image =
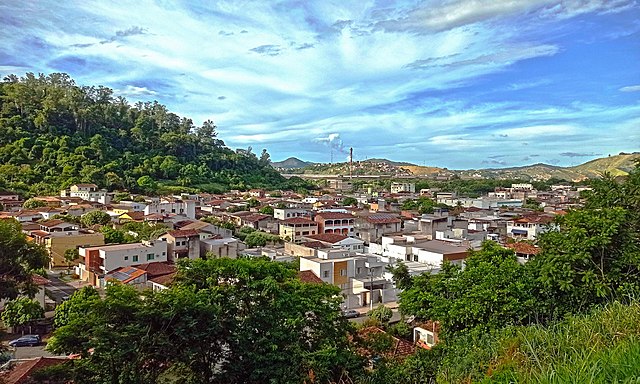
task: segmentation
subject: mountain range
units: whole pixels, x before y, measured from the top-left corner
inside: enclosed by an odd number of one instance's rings
[[[353,174],[368,175],[384,174],[394,176],[412,176],[456,175],[463,178],[485,178],[514,179],[547,180],[552,178],[570,181],[578,181],[588,178],[597,177],[606,172],[616,176],[626,175],[640,159],[640,152],[622,153],[616,155],[595,159],[576,166],[562,167],[541,163],[525,166],[502,168],[496,168],[461,170],[451,170],[439,167],[420,166],[404,162],[397,162],[386,159],[370,159],[360,162],[354,162]],[[284,161],[271,163],[273,167],[284,173],[311,174],[344,175],[349,173],[349,166],[348,162],[329,164],[321,164],[303,161],[294,157],[292,157]]]

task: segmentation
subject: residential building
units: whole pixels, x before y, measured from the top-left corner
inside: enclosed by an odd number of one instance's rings
[[[392,194],[399,193],[415,193],[415,183],[407,183],[393,182],[390,189]]]
[[[299,217],[304,217],[311,218],[312,214],[309,210],[298,208],[274,208],[274,218],[280,220],[285,220],[290,218]]]
[[[320,233],[320,234],[304,236],[303,235],[304,239],[308,240],[312,242],[320,242],[324,248],[328,248],[341,249],[351,252],[364,252],[364,241],[356,238],[350,237],[336,233]]]
[[[218,235],[216,235],[200,241],[200,254],[204,256],[209,253],[215,257],[222,257],[237,258],[238,252],[241,248],[241,244],[239,240],[231,237],[223,238]]]
[[[352,214],[339,212],[321,212],[316,214],[314,220],[318,225],[318,233],[327,233],[331,234],[336,233],[346,235],[346,236],[353,235],[354,230],[355,218]]]
[[[393,301],[397,298],[392,283],[384,278],[385,269],[388,263],[380,261],[377,257],[351,253],[343,250],[332,249],[328,250],[318,250],[316,256],[310,257],[300,257],[300,271],[310,270],[324,282],[340,287],[346,308],[358,307],[371,305],[371,300],[375,303]]]
[[[294,242],[299,242],[302,236],[313,235],[318,233],[318,223],[303,217],[298,217],[296,218],[292,218],[281,221],[279,227],[279,234],[281,238]]]
[[[508,236],[519,239],[535,240],[537,236],[553,228],[552,223],[555,216],[548,215],[536,214],[507,220],[506,227]]]
[[[146,262],[166,262],[168,259],[168,246],[166,241],[144,241],[140,243],[126,244],[107,245],[92,247],[79,247],[79,255],[85,259],[76,268],[76,272],[82,280],[86,281],[95,286],[104,286],[104,277],[107,273],[120,267],[131,266]]]
[[[399,233],[402,229],[402,221],[396,214],[382,213],[373,214],[357,218],[355,225],[355,236],[361,239],[367,243],[378,242],[382,236],[394,233]]]
[[[174,262],[182,258],[196,259],[200,258],[200,235],[198,231],[193,229],[189,229],[185,230],[181,229],[182,230],[172,230],[158,237],[158,240],[167,242],[168,261]]]
[[[179,214],[191,219],[195,219],[196,201],[192,200],[184,200],[172,198],[163,198],[156,202],[150,202],[144,209],[145,216],[153,213],[158,214]]]
[[[104,189],[98,189],[98,186],[94,184],[77,184],[70,186],[69,191],[65,190],[61,191],[60,196],[65,197],[69,196],[72,197],[79,197],[87,201],[99,202],[102,204],[109,204],[111,201],[111,194]]]

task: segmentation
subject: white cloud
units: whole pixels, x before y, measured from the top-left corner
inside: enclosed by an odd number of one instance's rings
[[[620,91],[625,92],[636,92],[640,91],[640,85],[635,85],[631,86],[626,86],[619,89]]]

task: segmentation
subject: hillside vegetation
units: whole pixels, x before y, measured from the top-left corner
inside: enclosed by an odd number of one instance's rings
[[[158,185],[178,189],[189,187],[206,191],[219,191],[230,188],[244,189],[254,187],[286,188],[304,185],[300,180],[286,180],[270,166],[268,153],[264,150],[259,159],[250,149],[231,151],[217,136],[217,127],[210,120],[197,127],[190,119],[178,116],[156,101],[131,105],[122,97],[116,96],[111,89],[100,86],[78,86],[68,75],[59,73],[36,76],[30,73],[23,77],[7,76],[0,85],[0,188],[19,191],[28,195],[54,193],[74,183],[85,182],[112,189],[126,189],[151,193],[157,190]]]

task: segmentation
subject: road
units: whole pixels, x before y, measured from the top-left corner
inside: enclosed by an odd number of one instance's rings
[[[47,278],[52,282],[45,286],[45,291],[49,293],[49,296],[55,300],[57,304],[61,303],[65,297],[71,296],[77,289],[61,280],[60,280],[58,276],[51,273]]]
[[[398,310],[399,309],[392,309],[393,313],[393,314],[389,322],[390,323],[395,323],[400,321],[401,320],[401,316]],[[355,318],[348,319],[351,321],[357,323],[363,323],[369,317],[364,314],[359,317]]]
[[[54,357],[56,356],[44,350],[46,343],[41,344],[43,345],[32,347],[24,346],[15,348],[15,357],[13,358],[20,359],[25,359],[39,357]]]

